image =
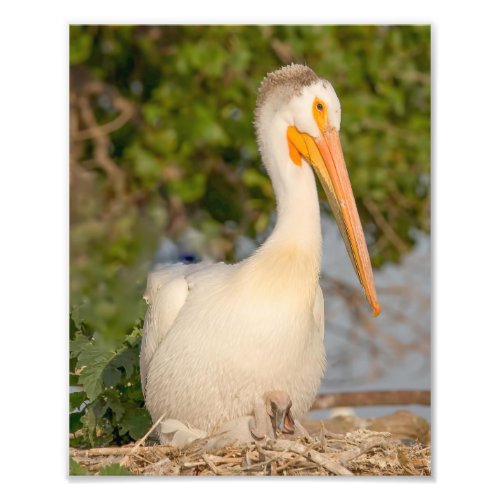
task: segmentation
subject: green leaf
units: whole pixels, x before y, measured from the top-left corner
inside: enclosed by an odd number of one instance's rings
[[[70,313],[70,317],[77,331],[72,332],[76,334],[78,330],[82,333],[86,333],[87,328],[85,314],[85,310],[88,300],[87,296],[86,298],[81,298],[78,304],[73,306]],[[71,333],[72,326],[70,327],[70,335]]]
[[[102,391],[103,383],[103,372],[111,360],[114,356],[114,352],[98,344],[91,344],[84,348],[78,357],[77,368],[81,368],[82,372],[79,377],[79,382],[83,387],[88,397],[91,401],[95,400]]]
[[[267,196],[272,196],[272,188],[271,183],[269,178],[260,172],[256,169],[247,168],[244,172],[242,178],[243,182],[249,187],[259,187]]]
[[[120,424],[124,432],[129,432],[130,436],[135,440],[139,439],[148,431],[151,426],[151,420],[149,414],[145,409],[140,408],[138,409],[134,409],[126,412]]]
[[[122,372],[113,365],[109,364],[104,369],[102,375],[103,384],[107,388],[117,385],[121,381],[122,377]]]
[[[70,357],[73,358],[77,357],[83,350],[91,344],[91,342],[88,337],[80,333],[76,333],[74,340],[70,340]]]
[[[69,429],[70,433],[75,433],[75,432],[83,427],[83,423],[81,419],[83,413],[75,412],[74,413],[70,413],[69,418]]]
[[[116,476],[126,476],[133,475],[133,473],[128,469],[118,464],[113,464],[100,468],[99,473],[99,475]]]
[[[137,175],[150,185],[158,181],[165,166],[164,162],[161,157],[157,157],[156,155],[152,154],[150,150],[143,148],[140,144],[135,144],[127,149],[127,155],[133,165],[134,171]]]
[[[196,173],[188,178],[181,179],[170,182],[169,189],[172,193],[178,196],[186,203],[191,203],[201,198],[205,192],[206,176],[200,173]]]
[[[86,425],[87,430],[89,434],[93,434],[96,428],[99,419],[103,416],[106,411],[108,407],[107,402],[102,398],[100,398],[89,404],[86,408],[86,412],[83,418]]]
[[[82,391],[78,391],[76,392],[70,393],[69,397],[70,401],[70,411],[79,411],[80,408],[87,398],[86,392]]]
[[[124,367],[127,377],[131,377],[133,373],[135,366],[138,366],[139,362],[139,354],[137,348],[124,348],[116,355],[112,362],[113,366],[120,367]]]
[[[70,62],[73,66],[75,64],[80,64],[88,59],[91,53],[92,45],[92,37],[90,33],[85,33],[81,26],[70,26]]]
[[[82,466],[71,457],[70,456],[69,463],[69,475],[72,476],[76,476],[89,475],[89,472]]]
[[[116,420],[120,421],[124,414],[125,410],[124,406],[118,398],[114,393],[112,393],[108,396],[108,400],[107,402],[109,407],[115,414]]]

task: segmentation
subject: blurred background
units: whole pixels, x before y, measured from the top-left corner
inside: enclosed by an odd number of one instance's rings
[[[273,229],[275,203],[273,191],[258,154],[253,127],[253,112],[259,83],[268,72],[292,62],[309,64],[319,76],[330,79],[342,104],[341,141],[374,267],[382,315],[374,321],[322,192],[324,252],[322,280],[325,302],[328,367],[320,392],[373,389],[430,389],[430,26],[70,26],[70,246],[71,255],[70,380],[70,417],[71,445],[79,446],[121,443],[140,438],[151,423],[144,407],[138,369],[139,344],[145,305],[141,299],[148,271],[157,263],[208,259],[235,262],[251,254]],[[430,419],[429,408],[416,407],[416,411]]]

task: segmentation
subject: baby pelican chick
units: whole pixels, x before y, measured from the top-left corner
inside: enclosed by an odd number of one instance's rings
[[[264,398],[265,402],[267,415],[269,416],[273,430],[276,435],[275,437],[279,437],[282,434],[292,435],[298,437],[309,434],[300,423],[300,422],[293,417],[291,409],[292,405],[292,402],[289,395],[286,391],[278,390],[266,393]]]

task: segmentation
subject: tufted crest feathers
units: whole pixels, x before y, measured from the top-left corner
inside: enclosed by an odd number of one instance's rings
[[[267,74],[260,86],[257,99],[256,114],[257,118],[263,106],[271,96],[278,97],[281,102],[285,102],[295,96],[299,95],[304,87],[319,81],[319,79],[312,69],[304,65],[293,63],[273,72]]]

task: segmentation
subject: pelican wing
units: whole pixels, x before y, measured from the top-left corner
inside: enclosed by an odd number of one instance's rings
[[[188,289],[184,276],[186,266],[179,264],[162,268],[149,274],[144,298],[149,306],[145,316],[142,339],[140,361],[141,380],[144,396],[146,393],[146,384],[148,368],[155,351],[174,322],[187,297]]]
[[[146,392],[147,374],[152,357],[174,323],[188,296],[189,290],[188,276],[210,265],[205,263],[187,265],[183,264],[166,265],[150,273],[148,277],[147,287],[143,297],[149,306],[145,316],[142,339],[140,361],[141,380],[144,396]]]

